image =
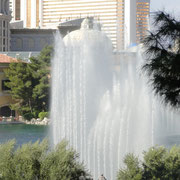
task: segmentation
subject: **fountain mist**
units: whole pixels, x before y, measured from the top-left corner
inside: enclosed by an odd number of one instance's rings
[[[113,55],[111,43],[105,34],[101,32],[98,24],[94,24],[90,19],[85,19],[80,30],[75,31],[66,36],[63,41],[59,34],[56,35],[55,50],[55,54],[52,63],[52,92],[51,113],[52,125],[53,143],[56,144],[63,139],[68,140],[71,146],[79,152],[81,161],[83,160],[95,178],[102,173],[111,180],[115,179],[117,170],[121,167],[124,156],[127,153],[132,152],[138,155],[144,150],[151,146],[164,143],[163,137],[174,134],[179,130],[177,126],[179,113],[174,112],[168,107],[164,108],[152,94],[146,84],[146,79],[140,75],[139,71],[142,61],[140,55],[136,52],[122,53]],[[113,70],[112,61],[113,57],[120,58],[120,68],[117,73]]]

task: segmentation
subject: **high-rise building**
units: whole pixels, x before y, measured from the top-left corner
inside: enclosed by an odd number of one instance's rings
[[[149,15],[150,5],[150,1],[148,0],[137,0],[136,7],[136,42],[139,43],[140,43],[143,38],[146,34],[147,32],[148,27],[149,29]]]
[[[21,13],[20,11],[21,9],[21,0],[9,0],[10,5],[9,6],[12,13],[11,16],[12,14],[12,21],[16,21],[21,20],[21,15],[20,17]]]
[[[133,44],[139,43],[141,39],[145,34],[148,27],[149,9],[150,4],[150,0],[11,0],[13,9],[16,12],[13,12],[14,16],[13,20],[18,20],[19,16],[24,22],[24,27],[31,28],[39,27],[44,28],[53,28],[58,26],[62,22],[83,17],[92,16],[103,24],[102,30],[105,31],[112,41],[114,46],[118,49],[124,49]]]
[[[7,0],[1,0],[0,3],[0,51],[8,51],[10,46],[9,44],[10,40],[9,21],[10,23],[11,17],[9,9],[9,1]]]
[[[17,21],[23,21],[23,27],[26,28],[33,28],[40,27],[40,20],[43,4],[42,5],[43,0],[10,0],[10,8],[12,12],[12,22]]]

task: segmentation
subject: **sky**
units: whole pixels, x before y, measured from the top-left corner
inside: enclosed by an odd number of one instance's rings
[[[159,10],[163,10],[163,9],[167,12],[169,12],[179,18],[180,18],[180,0],[150,0],[151,2],[151,12],[153,12]]]

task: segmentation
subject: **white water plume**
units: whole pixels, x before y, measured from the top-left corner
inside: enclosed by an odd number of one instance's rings
[[[166,145],[166,137],[179,134],[179,113],[173,110],[169,107],[165,107],[160,103],[159,99],[154,97],[150,89],[147,85],[146,78],[140,72],[140,68],[142,64],[142,58],[138,52],[125,52],[113,54],[110,42],[106,35],[97,29],[92,29],[92,24],[88,25],[87,19],[81,30],[78,30],[71,33],[62,40],[59,34],[56,35],[55,55],[52,61],[52,92],[51,111],[53,144],[56,144],[63,139],[67,139],[72,147],[80,154],[80,158],[85,164],[91,172],[95,180],[102,173],[110,180],[115,180],[117,171],[121,167],[124,156],[128,153],[134,153],[139,156],[143,151],[156,144],[162,144]],[[112,63],[114,58],[119,59],[119,70],[115,72]]]

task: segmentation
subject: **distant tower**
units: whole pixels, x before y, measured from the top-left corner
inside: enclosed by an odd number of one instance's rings
[[[11,13],[9,9],[9,0],[0,0],[0,51],[9,51],[10,45],[10,38],[9,23],[11,19]]]
[[[139,44],[147,34],[147,31],[149,27],[149,18],[150,4],[150,0],[137,0],[136,5],[136,42]]]
[[[144,37],[147,31],[148,27],[149,14],[150,4],[150,0],[90,0],[59,0],[54,1],[50,0],[47,0],[42,3],[43,7],[42,18],[42,27],[48,28],[59,24],[59,17],[61,14],[61,21],[65,21],[68,17],[72,17],[72,19],[76,19],[77,15],[81,14],[81,18],[87,17],[87,14],[92,14],[92,16],[103,24],[101,29],[106,32],[108,36],[111,40],[115,49],[120,50],[125,49],[133,45],[140,43],[142,38]]]
[[[134,44],[138,44],[145,35],[147,31],[148,27],[149,14],[150,4],[150,0],[86,0],[10,0],[12,8],[13,14],[13,21],[22,20],[25,28],[56,28],[59,24],[59,17],[61,17],[61,22],[65,21],[71,17],[71,19],[76,19],[78,15],[80,19],[81,18],[85,18],[88,14],[95,17],[93,18],[102,23],[102,30],[106,32],[108,36],[111,40],[115,49],[120,50],[125,49]]]
[[[21,0],[9,0],[10,5],[9,5],[12,17],[12,21],[16,21],[21,20],[21,11],[20,13],[21,9],[21,6],[20,8],[21,4]]]
[[[141,41],[146,34],[148,29],[149,14],[150,8],[150,0],[124,0],[124,32],[124,41],[123,45],[125,49],[134,44],[138,44],[142,42]]]
[[[10,6],[12,10],[12,22],[19,21],[23,21],[23,27],[26,28],[38,28],[42,26],[42,10],[43,6],[42,4],[43,0],[10,0]]]

